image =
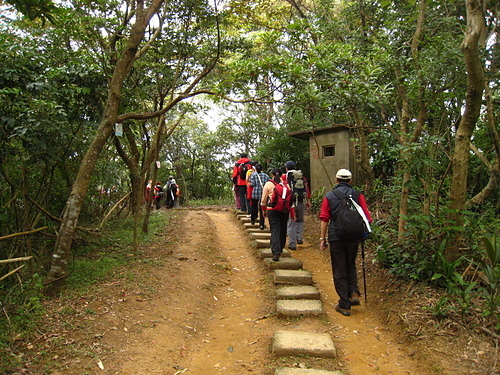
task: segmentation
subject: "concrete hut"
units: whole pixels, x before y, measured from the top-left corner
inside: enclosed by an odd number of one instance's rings
[[[359,168],[356,159],[356,151],[358,148],[351,130],[347,127],[343,125],[334,125],[325,127],[290,133],[289,136],[309,141],[310,161],[310,183],[311,191],[315,191],[325,187],[325,192],[331,190],[335,183],[335,175],[337,170],[341,168],[348,168],[353,174],[353,178],[355,181]]]

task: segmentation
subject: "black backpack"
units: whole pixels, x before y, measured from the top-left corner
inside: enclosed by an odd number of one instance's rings
[[[239,172],[239,176],[242,180],[246,180],[246,176],[248,169],[248,164],[246,163],[242,163],[238,165]]]
[[[365,227],[363,219],[354,206],[352,202],[353,199],[352,194],[344,195],[336,190],[332,191],[340,200],[333,223],[334,224],[335,232],[339,239],[348,241],[359,240],[363,239],[365,231]]]

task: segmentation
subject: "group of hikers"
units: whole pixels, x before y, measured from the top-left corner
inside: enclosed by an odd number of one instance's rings
[[[157,181],[152,190],[153,196],[154,205],[157,210],[161,208],[161,203],[164,198],[165,200],[165,206],[168,208],[173,208],[178,202],[178,198],[180,194],[180,190],[173,176],[169,176],[166,184],[162,187],[161,182]],[[146,187],[146,202],[149,202],[152,186],[152,181],[150,181]]]
[[[263,167],[259,162],[250,160],[243,152],[233,167],[232,178],[237,209],[250,214],[251,223],[256,225],[257,219],[261,230],[265,229],[265,218],[267,217],[271,234],[270,243],[273,261],[279,261],[288,237],[288,249],[295,251],[298,245],[303,244],[305,210],[310,207],[311,192],[308,183],[301,170],[298,170],[295,162],[289,160],[283,167],[274,169],[268,174],[263,171]],[[372,220],[364,195],[357,190],[351,187],[352,173],[346,169],[339,169],[336,174],[336,186],[326,194],[322,201],[319,217],[320,221],[320,249],[324,251],[329,245],[334,285],[340,300],[335,310],[345,316],[351,316],[351,306],[360,305],[360,295],[355,264],[359,246],[371,231],[370,224]]]

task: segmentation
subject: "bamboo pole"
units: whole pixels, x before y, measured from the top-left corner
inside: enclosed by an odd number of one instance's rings
[[[101,222],[99,226],[99,228],[101,228],[103,224],[109,216],[116,208],[121,203],[127,198],[131,195],[131,192],[129,192],[116,203],[106,215]]]
[[[15,258],[0,260],[0,264],[5,264],[17,262],[22,261],[27,261],[33,258],[32,256],[26,256],[28,257],[23,257]]]
[[[3,240],[11,238],[18,236],[32,234],[48,228],[47,226],[39,228],[29,231],[22,232],[11,234],[6,236],[0,237],[0,240]]]
[[[15,269],[1,277],[0,276],[0,281],[4,280],[4,279],[18,271],[24,267],[25,267],[25,265],[21,265],[21,266]]]

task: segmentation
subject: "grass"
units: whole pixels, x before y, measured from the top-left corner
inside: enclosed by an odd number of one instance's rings
[[[235,197],[221,197],[217,198],[211,198],[195,199],[191,199],[183,203],[187,206],[192,206],[197,207],[201,206],[222,205],[235,205],[234,198]]]

